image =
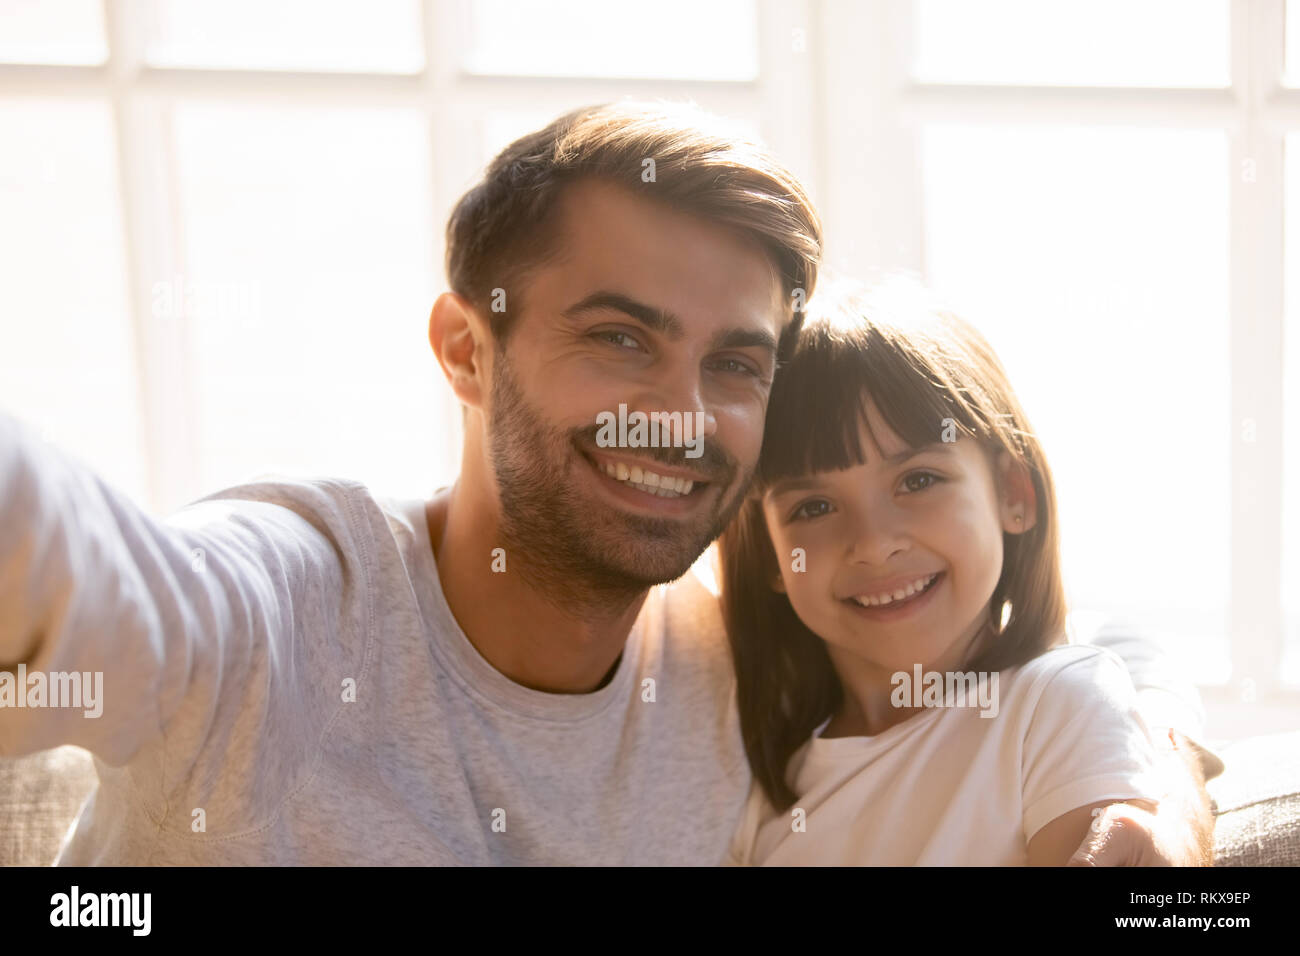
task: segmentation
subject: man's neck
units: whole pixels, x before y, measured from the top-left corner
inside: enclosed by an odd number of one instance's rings
[[[507,555],[505,572],[492,571],[495,526],[460,494],[460,483],[439,493],[426,504],[426,518],[441,587],[453,615],[478,653],[503,675],[524,687],[552,693],[589,693],[608,683],[648,591],[603,612],[586,613],[562,606],[534,588],[521,573],[512,573]]]

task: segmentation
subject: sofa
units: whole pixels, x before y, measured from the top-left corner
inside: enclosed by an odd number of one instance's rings
[[[1216,808],[1215,851],[1218,866],[1300,866],[1300,732],[1253,737],[1214,747],[1225,761],[1225,772],[1208,783]],[[86,751],[73,747],[64,747],[22,758],[0,760],[0,866],[47,866],[55,860],[61,842],[96,783],[93,761]]]

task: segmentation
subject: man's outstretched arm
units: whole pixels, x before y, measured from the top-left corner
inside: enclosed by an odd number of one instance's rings
[[[185,510],[175,524],[154,519],[80,463],[47,444],[10,417],[0,413],[0,671],[25,706],[0,706],[0,756],[16,756],[67,744],[82,746],[115,767],[124,765],[149,744],[158,742],[178,715],[196,732],[174,742],[165,764],[175,773],[185,752],[203,744],[197,736],[216,727],[215,714],[248,684],[274,685],[280,674],[262,672],[286,655],[267,653],[272,644],[292,639],[292,596],[313,581],[323,594],[337,593],[337,574],[316,557],[330,548],[307,546],[319,534],[296,514],[270,504],[242,503],[239,513],[226,521],[223,501]],[[55,679],[70,680],[75,673],[83,684],[83,707],[52,707]],[[101,698],[89,704],[86,692]]]
[[[1223,771],[1223,761],[1204,745],[1204,712],[1196,689],[1158,643],[1123,625],[1107,624],[1088,633],[1075,633],[1076,640],[1108,648],[1125,662],[1139,696],[1139,705],[1161,759],[1160,771],[1166,792],[1154,810],[1123,803],[1114,804],[1097,815],[1088,834],[1070,862],[1077,866],[1207,866],[1213,863],[1213,813],[1205,782]]]
[[[1096,817],[1093,827],[1070,861],[1070,866],[1213,866],[1213,836],[1214,820],[1200,758],[1191,742],[1176,731],[1169,730],[1165,739],[1155,741],[1162,751],[1163,771],[1169,790],[1153,811],[1122,803],[1111,805]]]

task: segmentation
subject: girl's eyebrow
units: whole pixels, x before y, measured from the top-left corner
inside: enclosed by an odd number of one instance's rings
[[[767,494],[773,497],[796,491],[813,489],[821,486],[824,479],[817,474],[778,479],[769,486]],[[919,446],[906,448],[892,455],[884,457],[883,461],[886,465],[895,466],[909,459],[928,452],[950,453],[955,447],[955,443],[938,441]]]
[[[778,480],[769,487],[767,494],[774,497],[791,492],[819,487],[821,483],[821,479],[814,477],[793,477]]]
[[[900,463],[910,458],[932,451],[947,452],[955,447],[955,443],[951,442],[936,441],[920,446],[906,448],[899,452],[884,458],[885,464],[894,465]]]

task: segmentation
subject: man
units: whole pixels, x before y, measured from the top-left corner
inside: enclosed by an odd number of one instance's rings
[[[822,235],[817,215],[798,182],[760,149],[710,131],[701,117],[669,108],[627,104],[576,111],[507,147],[453,212],[446,237],[450,291],[434,303],[428,339],[466,417],[461,476],[427,503],[384,504],[350,481],[273,481],[224,491],[158,523],[78,466],[0,420],[0,664],[30,673],[104,672],[102,717],[66,708],[0,708],[0,754],[18,754],[72,742],[93,751],[101,783],[60,856],[63,863],[713,864],[722,861],[748,787],[728,653],[714,599],[687,571],[739,506],[760,450],[768,389],[814,285]],[[1195,774],[1189,771],[1161,814],[1113,807],[1098,828],[1112,862],[1191,861],[1201,853],[1209,824],[1193,825]],[[598,421],[619,410],[674,413],[701,426],[697,451],[602,442]]]

